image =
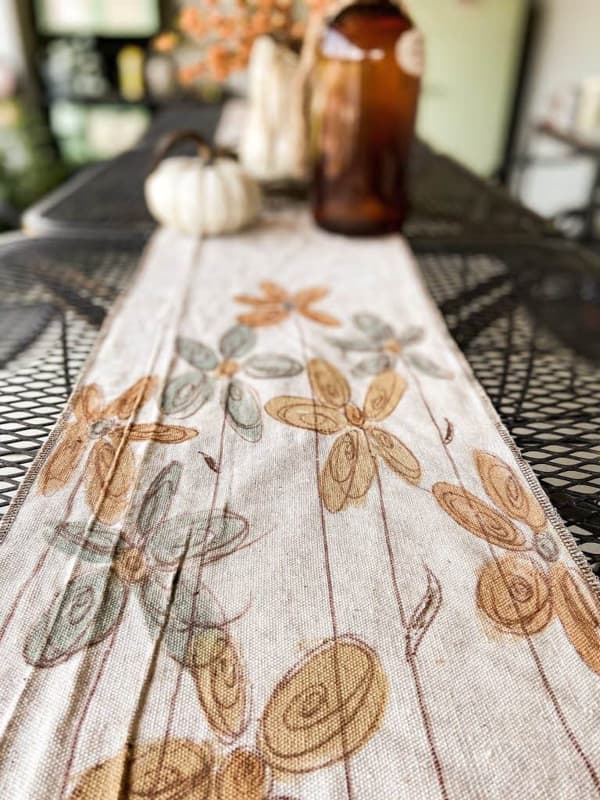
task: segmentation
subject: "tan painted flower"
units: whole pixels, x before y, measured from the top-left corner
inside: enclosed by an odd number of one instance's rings
[[[260,285],[264,296],[239,295],[235,297],[236,302],[251,306],[254,310],[236,317],[240,323],[253,327],[263,327],[276,325],[288,318],[294,313],[298,313],[304,317],[320,324],[334,327],[340,325],[339,320],[327,313],[312,307],[314,303],[329,295],[329,289],[322,287],[314,287],[290,293],[276,283],[263,281]]]
[[[49,496],[63,489],[70,481],[86,453],[89,452],[85,466],[86,499],[101,523],[111,524],[118,520],[125,509],[135,480],[136,464],[131,442],[152,441],[168,444],[180,443],[196,436],[198,432],[194,429],[156,423],[129,423],[141,407],[146,404],[158,387],[158,379],[154,376],[148,376],[139,380],[113,401],[106,403],[101,388],[96,384],[86,385],[74,394],[70,405],[75,420],[65,425],[60,440],[41,471],[38,487],[41,494]]]
[[[272,399],[264,406],[270,416],[285,424],[329,435],[345,431],[334,442],[320,477],[319,490],[325,506],[333,513],[343,510],[349,505],[361,501],[369,491],[376,473],[376,456],[381,457],[391,470],[411,484],[417,485],[421,476],[420,464],[414,455],[399,439],[375,424],[388,418],[396,408],[406,389],[406,383],[397,373],[389,371],[376,376],[368,388],[362,409],[351,402],[350,386],[343,375],[332,365],[322,359],[312,359],[307,368],[314,399],[284,396]]]

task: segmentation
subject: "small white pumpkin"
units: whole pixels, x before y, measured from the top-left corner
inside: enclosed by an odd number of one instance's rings
[[[160,147],[155,162],[156,166],[146,180],[145,185],[146,202],[152,216],[162,225],[190,234],[200,236],[210,236],[237,231],[251,224],[258,216],[261,206],[260,190],[255,180],[246,173],[230,152],[212,147],[197,133],[190,131],[181,131],[170,135]],[[184,156],[173,157],[163,160],[174,145],[185,139],[192,139],[198,144],[198,155],[190,157]]]

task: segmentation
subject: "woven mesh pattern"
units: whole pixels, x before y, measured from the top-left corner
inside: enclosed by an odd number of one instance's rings
[[[451,331],[527,461],[531,464],[556,508],[570,528],[596,572],[600,574],[600,366],[600,329],[600,296],[589,290],[593,283],[576,250],[556,250],[542,245],[497,255],[421,255],[419,259],[426,281],[441,309]],[[576,353],[570,342],[576,335],[587,356]]]
[[[0,252],[0,342],[0,516],[6,508],[37,453],[49,434],[65,404],[74,383],[95,341],[99,327],[118,293],[125,284],[139,257],[139,251],[126,248],[117,250],[105,242],[93,242],[88,245],[50,239],[31,240],[23,238],[5,245]]]

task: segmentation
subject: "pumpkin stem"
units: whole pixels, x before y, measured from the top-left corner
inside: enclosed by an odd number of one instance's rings
[[[211,143],[198,132],[190,129],[173,131],[162,138],[158,143],[150,170],[151,173],[157,168],[160,163],[176,145],[185,140],[190,140],[196,142],[198,155],[209,165],[213,163],[217,157],[226,158],[237,159],[236,153],[228,149],[219,147]]]

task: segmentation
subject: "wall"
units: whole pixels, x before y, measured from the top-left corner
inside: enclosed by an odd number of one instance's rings
[[[539,0],[542,15],[528,81],[521,126],[521,141],[530,123],[543,117],[548,108],[550,98],[555,90],[575,84],[582,78],[595,74],[600,75],[600,0]],[[538,166],[526,171],[521,192],[521,199],[540,213],[550,215],[585,202],[592,177],[592,166],[585,159],[553,166]],[[553,156],[564,154],[564,149],[549,142],[535,139],[530,150],[536,154]]]

